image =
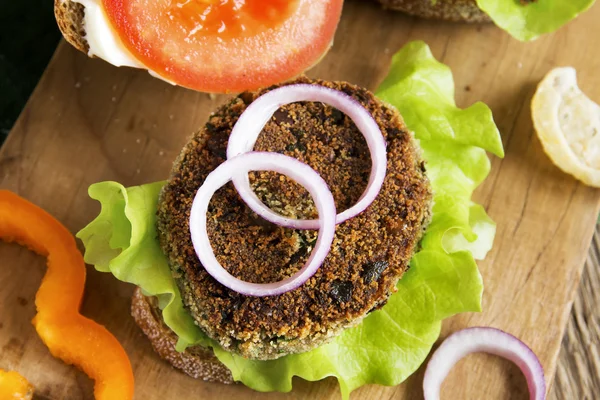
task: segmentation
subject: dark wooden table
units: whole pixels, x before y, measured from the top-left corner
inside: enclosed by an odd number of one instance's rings
[[[600,395],[600,224],[597,224],[595,234],[589,252],[578,293],[574,302],[568,326],[564,336],[554,383],[550,398],[554,400],[595,399]]]

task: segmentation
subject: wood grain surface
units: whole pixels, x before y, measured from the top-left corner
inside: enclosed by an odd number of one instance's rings
[[[596,399],[600,391],[600,239],[600,223],[596,229],[580,285],[569,320],[566,333],[563,339],[555,380],[555,387],[550,398],[556,400],[584,399],[589,400]]]
[[[483,99],[492,109],[506,148],[506,159],[492,159],[492,173],[475,195],[499,225],[494,250],[479,265],[486,285],[482,313],[456,316],[445,322],[442,335],[467,326],[486,325],[502,328],[524,339],[540,357],[549,383],[555,374],[561,341],[571,315],[556,385],[555,399],[593,398],[598,370],[598,292],[599,288],[597,246],[589,259],[582,291],[572,315],[571,307],[582,272],[600,206],[600,191],[585,187],[555,167],[545,155],[531,124],[529,103],[537,82],[554,66],[571,65],[578,69],[581,86],[593,100],[600,101],[600,58],[594,38],[600,37],[600,6],[596,6],[572,24],[533,43],[519,43],[492,25],[475,26],[423,21],[383,11],[373,4],[349,1],[346,5],[334,47],[321,63],[309,72],[309,76],[349,81],[373,89],[385,77],[391,55],[410,39],[426,40],[436,57],[451,67],[455,75],[457,104],[464,107]],[[87,197],[87,187],[94,182],[111,179],[130,185],[164,179],[185,140],[226,97],[202,94],[171,86],[140,71],[113,67],[101,61],[88,58],[62,43],[0,153],[0,188],[13,190],[49,211],[75,233],[96,215],[100,206]],[[130,286],[89,268],[83,313],[108,327],[120,340],[130,356],[136,374],[136,399],[220,398],[279,399],[339,399],[339,392],[332,378],[314,384],[295,379],[292,395],[260,394],[239,385],[223,385],[198,382],[170,368],[153,353],[147,340],[129,317]],[[44,260],[19,247],[0,243],[0,367],[18,370],[37,387],[40,399],[91,399],[92,384],[83,374],[53,358],[38,338],[30,322],[34,314],[33,298],[45,270]],[[527,399],[525,380],[512,364],[486,355],[473,355],[460,362],[444,383],[444,399]],[[421,399],[422,369],[398,387],[365,386],[353,393],[353,398]]]

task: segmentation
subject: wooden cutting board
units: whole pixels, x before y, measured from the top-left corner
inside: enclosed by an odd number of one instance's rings
[[[492,172],[475,196],[499,225],[494,249],[479,266],[486,282],[482,313],[460,315],[445,322],[442,336],[466,326],[487,325],[502,328],[522,338],[538,353],[550,382],[554,375],[559,348],[600,205],[600,191],[585,187],[555,167],[545,155],[531,125],[529,103],[538,81],[552,66],[571,65],[578,69],[581,86],[591,98],[600,101],[600,59],[595,38],[600,37],[600,4],[557,33],[531,43],[519,43],[492,25],[476,26],[423,21],[383,11],[373,4],[349,1],[346,5],[334,46],[325,59],[308,74],[315,78],[346,80],[374,89],[386,74],[392,54],[410,40],[423,39],[430,45],[436,57],[453,68],[458,105],[465,107],[481,99],[492,108],[506,148],[505,160],[494,158]],[[0,153],[0,188],[13,190],[49,211],[75,233],[98,214],[99,205],[87,197],[87,187],[93,182],[110,179],[133,185],[166,178],[172,162],[187,138],[226,97],[214,97],[170,86],[140,71],[113,67],[101,61],[89,59],[62,42],[39,84]],[[45,260],[16,245],[0,244],[0,368],[17,369],[36,386],[41,399],[91,399],[92,384],[83,374],[52,357],[29,323],[34,314],[34,295],[45,270]],[[291,395],[257,393],[240,385],[224,385],[198,382],[170,368],[154,354],[148,342],[129,316],[130,286],[89,268],[83,313],[104,324],[117,336],[130,356],[136,375],[136,399],[229,398],[268,399],[285,398],[340,398],[334,379],[311,384],[297,379]],[[484,355],[473,355],[462,361],[444,383],[443,399],[527,399],[524,379],[510,363]],[[366,386],[353,393],[353,398],[421,399],[422,370],[398,387]]]

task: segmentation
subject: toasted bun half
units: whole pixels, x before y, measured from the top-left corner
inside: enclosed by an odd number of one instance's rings
[[[144,296],[138,287],[132,298],[131,312],[134,320],[151,342],[152,346],[159,356],[167,361],[174,367],[182,371],[193,378],[229,384],[233,382],[230,371],[217,359],[211,349],[200,346],[191,347],[180,353],[174,349],[177,342],[177,336],[164,323],[160,314],[155,298]]]
[[[87,41],[85,38],[85,32],[83,20],[84,18],[84,7],[83,5],[70,0],[54,0],[54,11],[58,26],[65,39],[72,45],[79,50],[87,54],[89,49]]]
[[[424,18],[436,19],[477,23],[480,22],[489,22],[490,18],[483,12],[478,7],[475,0],[439,0],[435,1],[431,0],[376,0],[388,9],[395,10],[404,12],[408,14]]]
[[[438,0],[434,2],[433,0],[376,0],[388,9],[400,11],[416,16],[424,18],[439,19],[451,21],[473,22],[473,23],[490,21],[489,17],[478,8],[475,0]],[[54,0],[54,10],[56,19],[60,30],[65,39],[72,45],[79,50],[87,54],[89,50],[89,46],[85,37],[84,20],[85,8],[82,4],[69,0]]]

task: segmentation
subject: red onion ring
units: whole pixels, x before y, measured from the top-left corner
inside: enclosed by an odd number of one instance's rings
[[[486,327],[475,327],[461,330],[450,335],[435,352],[427,365],[423,385],[425,400],[439,400],[439,396],[441,384],[455,364],[466,355],[476,352],[484,352],[492,354],[508,359],[517,365],[525,375],[531,400],[546,400],[546,387],[543,367],[534,352],[524,343],[514,336],[498,329]]]
[[[205,270],[219,282],[230,289],[242,294],[252,296],[274,296],[297,288],[309,279],[317,270],[323,262],[328,253],[334,237],[336,208],[333,197],[325,181],[309,166],[293,158],[278,153],[258,152],[250,152],[227,160],[209,174],[195,196],[191,209],[189,222],[192,242],[196,253]],[[317,222],[319,231],[318,238],[309,258],[301,270],[292,276],[278,282],[262,284],[246,282],[234,277],[225,270],[216,259],[208,236],[206,222],[208,206],[211,198],[217,190],[231,180],[232,176],[240,172],[247,173],[255,170],[272,171],[280,173],[290,177],[307,189],[313,198],[319,215]]]
[[[305,84],[293,84],[272,90],[261,96],[249,105],[242,114],[233,128],[228,142],[227,157],[231,158],[252,150],[260,133],[265,125],[278,108],[286,104],[303,101],[318,101],[331,105],[349,116],[364,136],[371,154],[372,164],[369,180],[365,190],[356,204],[336,216],[336,224],[341,223],[355,216],[365,210],[374,200],[381,189],[386,173],[387,161],[386,144],[380,129],[370,113],[357,101],[345,93],[319,85]],[[318,229],[318,220],[303,220],[287,218],[271,210],[263,204],[250,187],[249,180],[247,174],[238,173],[233,176],[232,180],[240,196],[253,211],[266,220],[281,226],[298,229]]]

